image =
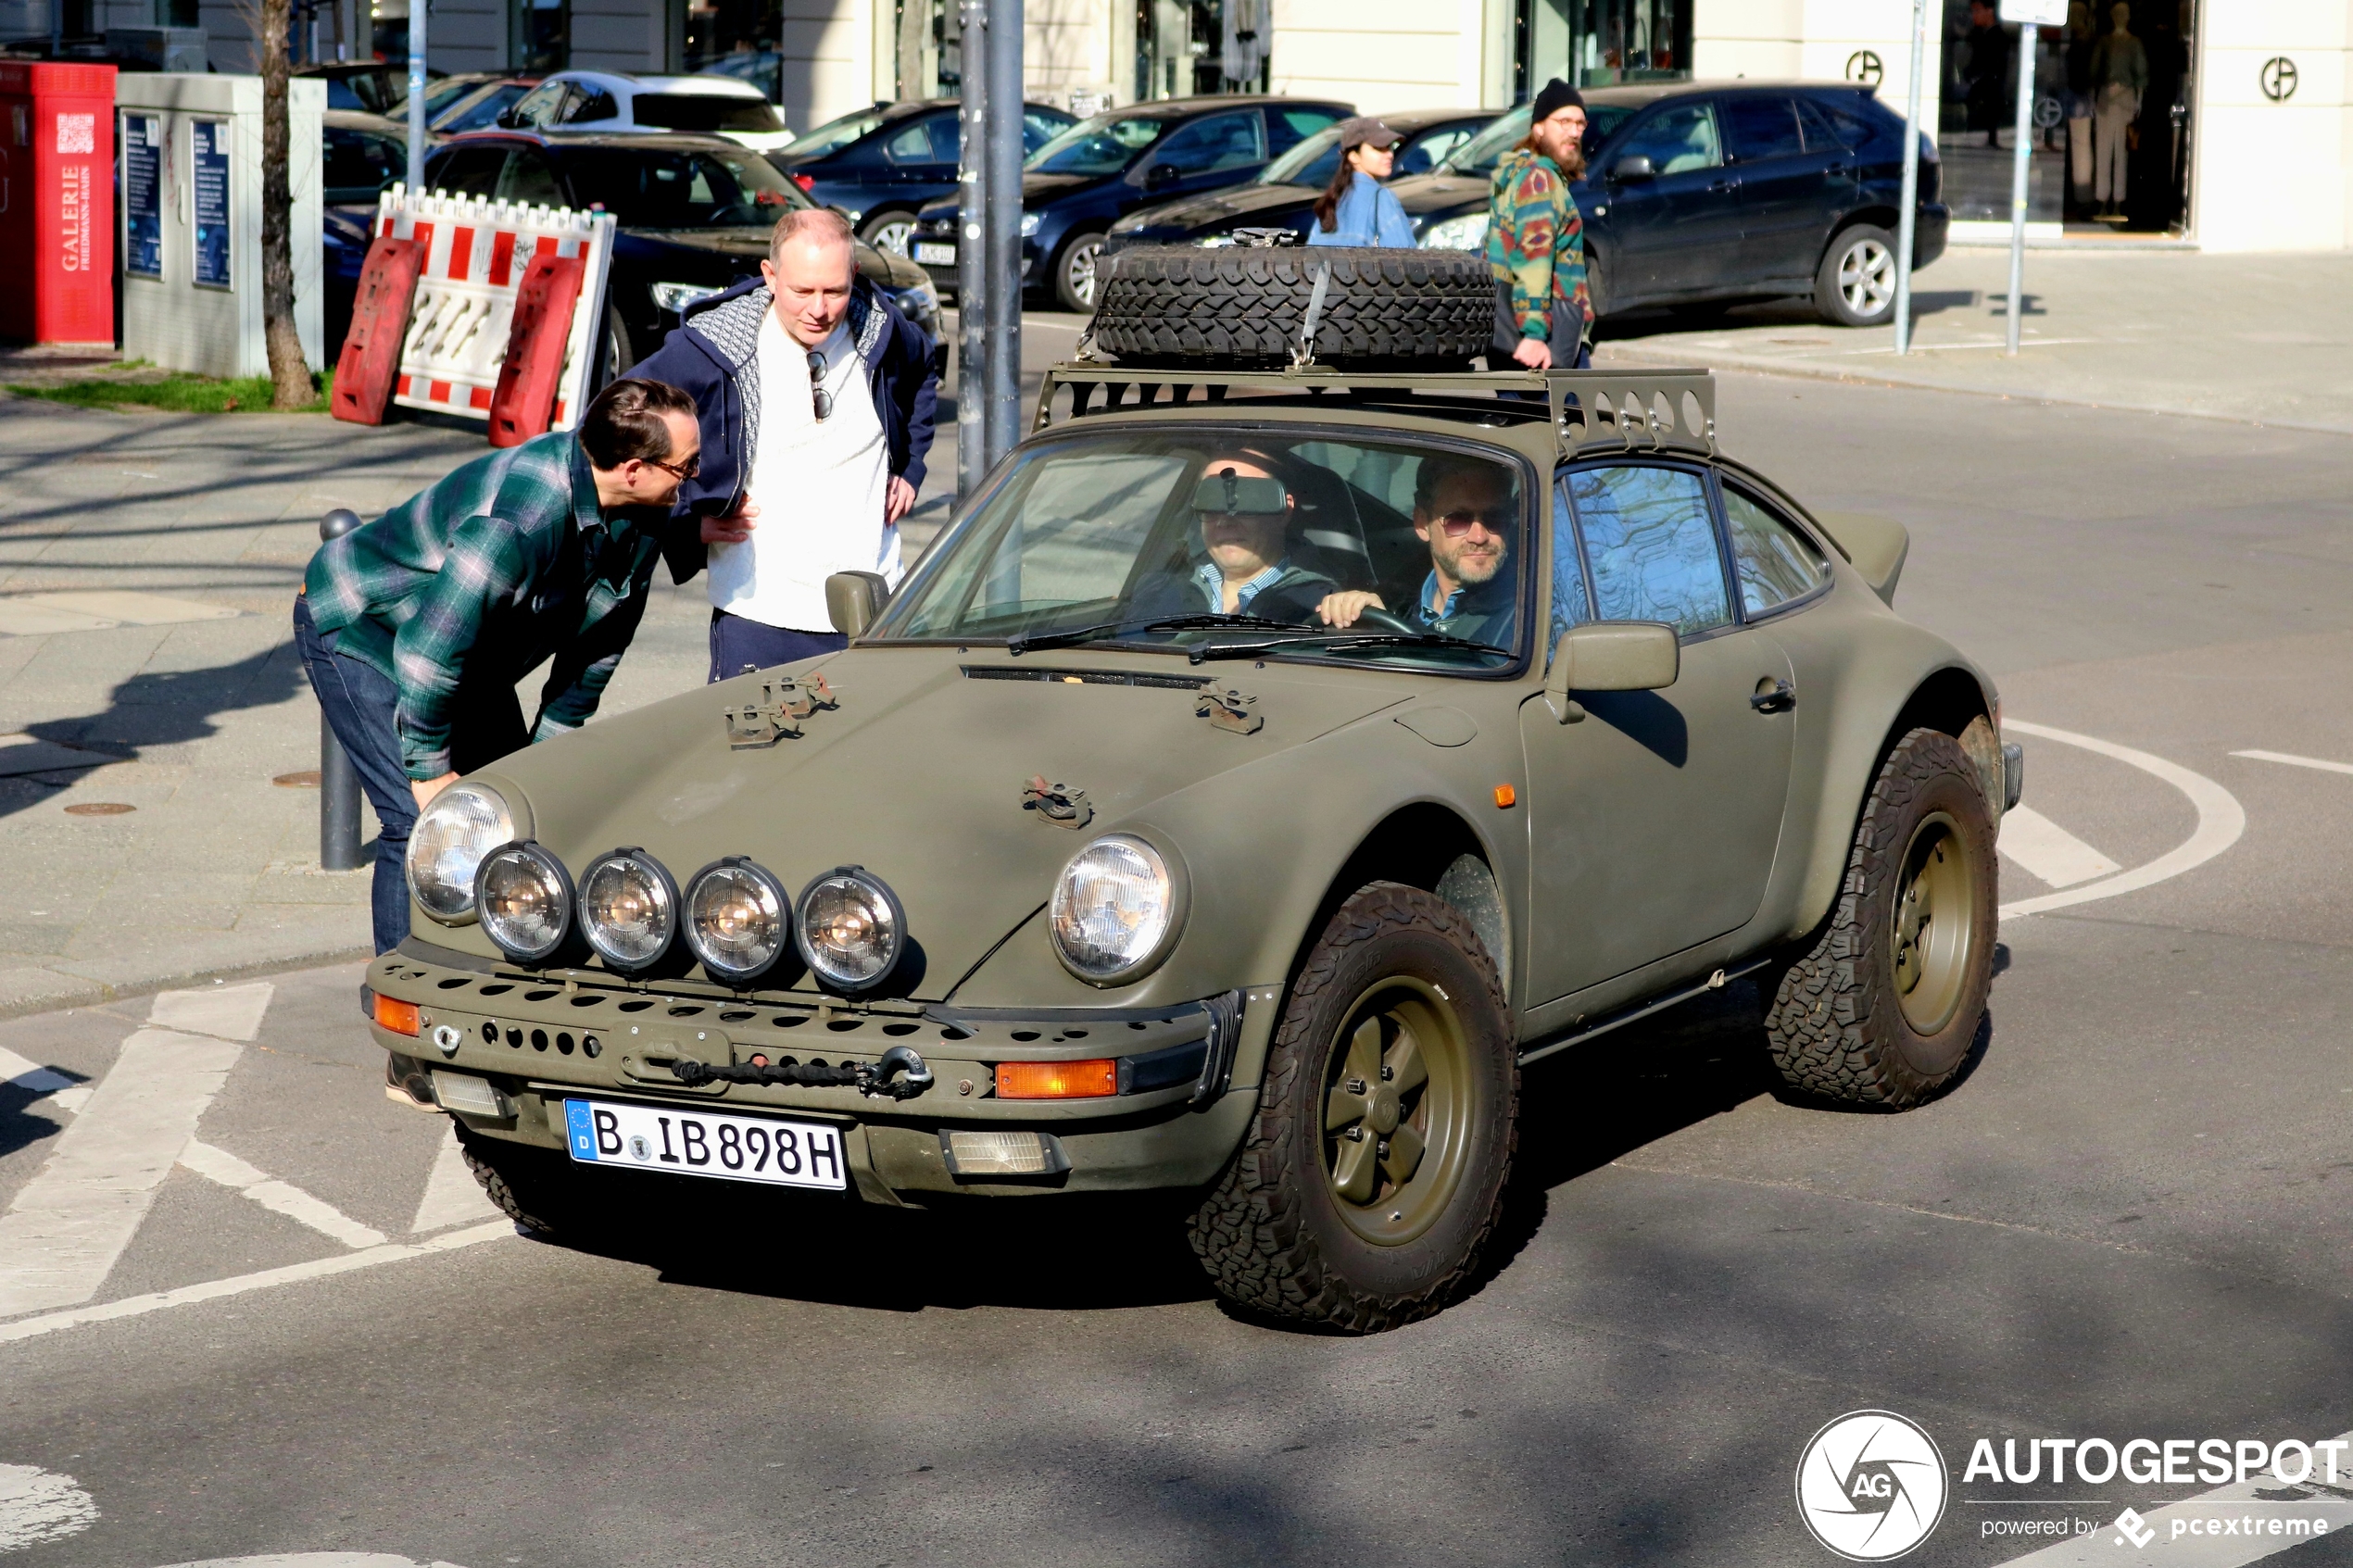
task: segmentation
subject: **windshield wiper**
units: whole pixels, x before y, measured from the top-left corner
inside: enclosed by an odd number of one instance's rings
[[[1231,628],[1293,632],[1298,629],[1296,623],[1245,614],[1228,615],[1202,612],[1182,616],[1114,621],[1060,631],[1017,636],[1007,640],[1007,652],[1015,656],[1030,651],[1074,645],[1101,637],[1132,632],[1169,632]]]
[[[1460,648],[1511,657],[1512,649],[1434,632],[1408,633],[1390,633],[1352,634],[1328,630],[1321,634],[1305,634],[1262,640],[1254,643],[1225,643],[1197,646],[1188,650],[1190,662],[1198,663],[1214,659],[1245,658],[1267,651],[1303,645],[1337,651],[1382,646],[1419,646]]]

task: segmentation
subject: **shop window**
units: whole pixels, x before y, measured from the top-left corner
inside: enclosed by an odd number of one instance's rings
[[[514,44],[520,69],[535,74],[562,70],[569,66],[569,7],[567,0],[519,0]]]

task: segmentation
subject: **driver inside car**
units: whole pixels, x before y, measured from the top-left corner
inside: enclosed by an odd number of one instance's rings
[[[1512,538],[1520,521],[1508,471],[1492,463],[1434,457],[1424,461],[1416,477],[1414,532],[1429,548],[1430,571],[1402,620],[1411,628],[1504,647],[1511,646],[1516,623],[1516,573],[1509,570]],[[1341,628],[1353,627],[1367,609],[1388,610],[1382,596],[1371,591],[1349,590],[1328,594],[1315,608],[1324,623]]]
[[[1258,456],[1238,455],[1214,458],[1206,463],[1190,502],[1205,558],[1189,576],[1164,580],[1137,600],[1135,615],[1171,617],[1200,613],[1251,616],[1305,624],[1337,586],[1331,578],[1291,562],[1287,546],[1297,505],[1288,485]]]

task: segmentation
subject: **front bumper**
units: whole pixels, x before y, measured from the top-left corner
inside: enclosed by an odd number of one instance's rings
[[[715,987],[677,983],[657,991],[621,983],[547,978],[411,940],[371,963],[366,983],[374,995],[416,1006],[419,1032],[409,1036],[371,1021],[378,1044],[434,1069],[483,1080],[491,1088],[472,1110],[444,1096],[444,1107],[480,1134],[553,1148],[565,1147],[563,1100],[574,1095],[660,1104],[722,1102],[730,1112],[786,1111],[840,1126],[855,1188],[866,1201],[920,1206],[925,1194],[1009,1195],[1194,1188],[1213,1181],[1239,1144],[1252,1110],[1278,991],[1267,986],[1160,1010],[968,1010],[916,1003],[749,999]],[[680,1081],[678,1061],[722,1067],[750,1062],[872,1063],[899,1045],[922,1053],[932,1086],[906,1100],[862,1094],[856,1087]],[[1046,1178],[966,1179],[950,1171],[941,1134],[961,1129],[1051,1133],[1069,1167]],[[1103,1059],[1117,1060],[1120,1093],[1090,1098],[1021,1100],[995,1097],[998,1063]]]

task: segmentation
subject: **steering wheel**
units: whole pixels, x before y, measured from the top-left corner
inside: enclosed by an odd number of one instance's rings
[[[1423,629],[1412,625],[1397,615],[1377,607],[1368,606],[1360,611],[1354,622],[1345,630],[1413,635],[1418,635]]]

